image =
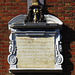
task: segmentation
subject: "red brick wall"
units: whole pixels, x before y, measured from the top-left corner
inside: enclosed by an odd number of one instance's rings
[[[37,75],[41,74],[39,75],[75,75],[75,9],[74,11],[75,7],[75,0],[45,0],[45,4],[47,5],[47,11],[46,9],[45,13],[49,13],[54,15],[58,17],[59,19],[63,21],[64,25],[63,26],[63,30],[61,32],[62,36],[62,40],[63,44],[62,43],[63,48],[63,52],[62,53],[64,57],[64,63],[62,65],[63,69],[63,73],[38,73],[37,74]],[[12,74],[9,74],[8,70],[9,72],[8,68],[9,70],[9,64],[7,62],[7,57],[9,53],[9,48],[8,50],[9,42],[9,37],[10,31],[8,29],[8,22],[14,17],[20,14],[26,14],[27,12],[27,0],[0,0],[0,75],[14,75]],[[14,74],[15,75],[23,75],[21,74]],[[33,74],[34,73],[30,74],[33,75]]]
[[[7,57],[9,53],[9,48],[8,50],[9,44],[9,37],[10,31],[8,29],[8,22],[14,17],[20,14],[26,14],[27,12],[27,0],[0,0],[0,75],[10,75],[8,74],[9,72],[8,73],[9,65],[7,62]]]

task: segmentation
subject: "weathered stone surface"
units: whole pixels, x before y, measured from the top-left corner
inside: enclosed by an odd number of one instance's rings
[[[17,64],[18,68],[55,68],[55,60],[54,45],[54,37],[26,37],[22,36],[24,37],[18,37],[17,35],[16,39],[17,43],[17,53],[18,63]]]

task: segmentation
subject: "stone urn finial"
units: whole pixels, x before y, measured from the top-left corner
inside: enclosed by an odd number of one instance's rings
[[[34,6],[38,6],[39,5],[38,0],[31,0],[32,5]]]

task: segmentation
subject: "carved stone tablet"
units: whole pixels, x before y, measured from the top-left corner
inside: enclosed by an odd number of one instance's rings
[[[18,37],[17,35],[16,39],[17,45],[17,53],[18,63],[17,64],[18,68],[55,68],[55,58],[54,43],[54,36],[50,37],[24,37],[26,36]]]

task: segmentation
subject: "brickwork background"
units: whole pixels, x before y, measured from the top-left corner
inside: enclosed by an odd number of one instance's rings
[[[63,30],[61,32],[62,36],[62,40],[63,44],[62,43],[63,48],[63,52],[62,53],[64,57],[64,63],[62,64],[63,70],[63,72],[61,73],[33,73],[29,74],[31,73],[19,74],[13,74],[8,72],[9,70],[8,71],[9,67],[9,64],[7,62],[7,57],[9,53],[8,49],[9,45],[9,37],[10,31],[8,29],[8,22],[14,17],[20,14],[26,14],[27,12],[27,0],[0,0],[0,75],[75,75],[75,0],[45,0],[45,5],[48,6],[44,9],[48,9],[44,11],[45,14],[49,13],[54,15],[59,18],[59,19],[63,21],[64,25],[63,26]]]

